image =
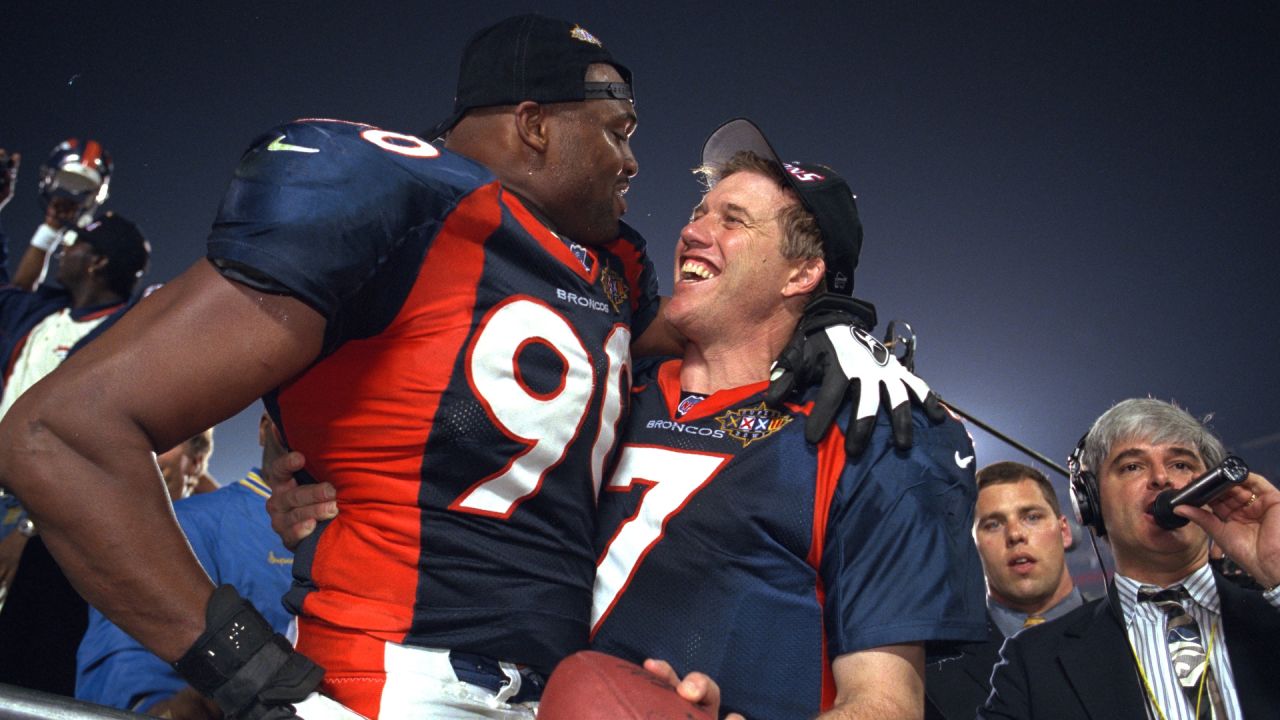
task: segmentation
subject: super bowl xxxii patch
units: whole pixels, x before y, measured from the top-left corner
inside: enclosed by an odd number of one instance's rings
[[[602,291],[616,313],[620,312],[620,308],[628,299],[628,290],[623,277],[608,266],[604,266],[600,274],[600,282]]]
[[[758,406],[736,410],[730,410],[716,419],[729,436],[742,442],[744,448],[756,441],[761,440],[773,434],[792,421],[793,417],[767,407],[762,401]]]
[[[602,46],[601,42],[585,29],[578,25],[575,25],[571,31],[571,36],[575,39],[598,46]]]

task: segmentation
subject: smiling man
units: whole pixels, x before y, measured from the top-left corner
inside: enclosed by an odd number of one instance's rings
[[[711,185],[679,236],[673,295],[664,312],[689,342],[682,357],[637,363],[631,413],[615,469],[602,493],[592,633],[594,648],[637,661],[650,657],[668,661],[678,674],[702,670],[719,682],[723,708],[756,720],[811,717],[821,712],[822,720],[920,718],[926,652],[953,641],[976,640],[985,631],[978,560],[968,536],[974,492],[971,463],[955,459],[972,454],[972,445],[958,420],[930,423],[921,409],[913,409],[915,445],[910,451],[895,450],[889,412],[879,412],[865,455],[846,462],[843,437],[852,423],[844,421],[815,447],[806,442],[803,430],[811,396],[772,409],[763,400],[772,359],[791,335],[811,294],[834,290],[833,278],[843,278],[849,291],[862,235],[854,200],[846,182],[825,165],[780,162],[754,124],[740,118],[721,127],[705,144],[702,160]]]
[[[1056,621],[1028,629],[1006,641],[992,679],[993,691],[981,716],[991,718],[1215,718],[1219,720],[1272,717],[1280,701],[1280,687],[1273,679],[1275,649],[1280,641],[1280,491],[1254,473],[1205,508],[1180,507],[1175,512],[1193,522],[1175,530],[1163,529],[1146,510],[1161,491],[1181,488],[1223,460],[1222,443],[1186,411],[1157,399],[1133,399],[1119,403],[1096,421],[1073,458],[1072,487],[1083,524],[1112,544],[1116,573],[1106,596],[1088,603]],[[1215,573],[1208,562],[1210,537],[1268,590],[1260,592],[1243,589]]]

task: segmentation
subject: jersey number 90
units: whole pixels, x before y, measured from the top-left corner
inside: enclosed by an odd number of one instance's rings
[[[624,325],[615,325],[606,337],[602,349],[607,362],[598,428],[582,427],[598,382],[588,350],[564,316],[538,299],[516,295],[490,310],[471,346],[466,361],[467,377],[475,394],[501,432],[525,445],[500,471],[476,483],[450,505],[453,510],[507,519],[521,503],[539,493],[544,477],[564,459],[569,448],[586,431],[594,435],[591,456],[592,498],[598,495],[605,461],[615,442],[624,391],[622,373],[630,367],[630,330]],[[522,380],[518,362],[523,352],[533,344],[540,344],[559,357],[563,370],[558,388],[540,393]]]

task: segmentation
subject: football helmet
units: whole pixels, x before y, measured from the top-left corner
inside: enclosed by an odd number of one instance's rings
[[[46,208],[54,198],[68,198],[75,201],[80,209],[80,226],[91,220],[98,207],[107,199],[112,168],[111,157],[96,140],[82,142],[73,138],[64,141],[53,149],[47,161],[41,166],[39,174],[39,195],[42,206]]]

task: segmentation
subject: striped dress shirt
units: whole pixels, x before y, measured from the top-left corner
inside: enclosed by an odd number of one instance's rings
[[[1154,603],[1138,601],[1138,590],[1145,584],[1116,573],[1115,582],[1129,640],[1147,681],[1143,690],[1146,697],[1147,715],[1150,720],[1196,720],[1195,709],[1188,700],[1174,674],[1167,644],[1167,614]],[[1211,567],[1207,563],[1186,578],[1169,586],[1182,585],[1191,597],[1184,610],[1198,623],[1202,641],[1207,649],[1213,637],[1209,663],[1221,689],[1227,717],[1215,720],[1243,720],[1227,650],[1227,640],[1222,630],[1221,604]],[[1201,702],[1209,703],[1207,689]]]

